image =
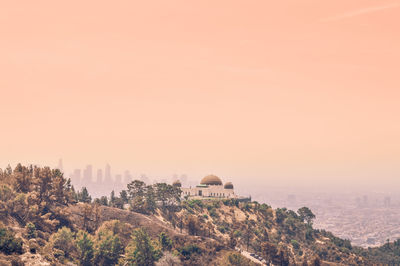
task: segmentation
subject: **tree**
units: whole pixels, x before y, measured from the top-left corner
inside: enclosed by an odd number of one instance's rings
[[[188,229],[189,234],[192,235],[197,235],[199,230],[200,230],[199,222],[197,217],[191,215],[187,218],[186,222]]]
[[[309,265],[314,266],[319,266],[321,265],[321,261],[318,255],[317,255],[311,260],[311,264]]]
[[[277,254],[278,251],[275,245],[269,242],[265,242],[261,244],[262,252],[267,261],[268,262],[272,262],[275,258]]]
[[[156,204],[156,197],[154,189],[152,186],[147,186],[146,188],[145,203],[145,207],[144,205],[145,210],[151,213],[154,213],[156,209],[157,205]]]
[[[65,227],[61,227],[56,233],[52,234],[49,241],[53,249],[63,250],[65,257],[72,257],[71,255],[75,253],[76,249],[76,247],[74,239],[74,235],[69,228]]]
[[[159,242],[161,246],[162,250],[171,250],[173,245],[173,243],[171,239],[169,237],[165,232],[163,232],[159,234]]]
[[[111,194],[110,192],[110,197],[109,204],[110,206],[114,206],[114,204],[116,199],[114,190],[112,190]]]
[[[93,245],[94,245],[90,235],[87,232],[79,230],[78,232],[75,240],[77,249],[78,257],[77,256],[79,265],[84,266],[88,266],[93,265],[92,260],[94,256],[94,250]]]
[[[145,213],[145,200],[146,186],[144,182],[139,180],[135,180],[133,181],[127,185],[129,198],[131,199],[131,205],[130,209],[136,212]]]
[[[90,196],[86,187],[83,187],[80,192],[79,190],[77,193],[77,201],[80,202],[86,203],[90,203],[92,200],[91,196]]]
[[[128,194],[126,190],[122,190],[120,193],[120,197],[123,203],[124,204],[128,203]]]
[[[32,223],[30,222],[26,224],[27,238],[29,239],[36,238],[37,236],[36,226]]]
[[[94,264],[104,266],[113,265],[117,264],[118,260],[123,252],[123,248],[121,243],[117,235],[116,235],[111,231],[109,230],[99,231],[95,244]]]
[[[23,253],[23,249],[22,248],[23,244],[22,239],[19,238],[15,238],[15,234],[2,225],[0,223],[0,252],[3,252],[8,255],[14,253],[22,254]]]
[[[244,238],[246,245],[246,249],[248,250],[251,238],[252,238],[252,230],[250,225],[249,220],[246,220],[246,224],[243,237],[244,237]]]
[[[154,265],[154,262],[159,258],[161,254],[155,247],[151,241],[149,236],[143,229],[139,228],[133,232],[132,236],[133,238],[130,244],[128,245],[126,254],[125,254],[127,265],[149,266]]]
[[[180,202],[181,190],[178,188],[174,186],[164,183],[155,183],[155,188],[157,200],[161,201],[163,207],[174,205]]]
[[[99,199],[99,204],[104,206],[108,206],[109,204],[108,200],[106,196],[101,196],[100,201]],[[111,200],[110,202],[110,207],[111,205]]]
[[[308,225],[312,225],[312,222],[314,218],[315,220],[315,216],[310,209],[306,207],[302,207],[297,211],[302,221],[306,221]]]
[[[129,196],[130,199],[133,199],[137,197],[144,197],[145,192],[145,188],[146,186],[144,182],[139,180],[135,180],[133,181],[127,185],[128,190],[127,192]]]
[[[32,184],[32,173],[27,167],[23,166],[19,163],[16,167],[13,172],[14,180],[14,188],[16,192],[20,192],[25,193],[29,192],[30,189]]]

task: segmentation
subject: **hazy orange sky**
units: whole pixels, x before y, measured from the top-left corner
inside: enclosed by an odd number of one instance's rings
[[[194,178],[213,173],[237,182],[252,181],[256,184],[326,184],[364,181],[368,184],[400,185],[400,1],[371,0],[235,1],[2,1],[0,8],[0,116],[1,120],[0,167],[19,162],[55,165],[61,156],[67,168],[82,167],[89,162],[101,168],[108,161],[116,172],[128,168],[133,170],[133,174],[146,173],[152,176],[170,176],[175,173],[185,173]]]

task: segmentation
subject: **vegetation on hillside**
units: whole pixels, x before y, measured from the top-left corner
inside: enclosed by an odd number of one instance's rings
[[[400,262],[400,242],[388,243],[381,247],[372,249],[363,249],[352,246],[349,241],[338,238],[329,232],[313,229],[313,220],[316,216],[306,207],[300,208],[297,212],[283,208],[273,210],[270,206],[256,202],[241,202],[235,199],[211,200],[181,199],[181,192],[179,188],[163,183],[148,185],[138,180],[128,183],[127,188],[116,195],[113,190],[109,197],[104,196],[93,200],[85,187],[77,191],[59,170],[46,167],[23,166],[19,164],[13,169],[8,167],[0,172],[0,261],[5,258],[17,265],[25,262],[36,263],[46,261],[53,264],[73,263],[77,265],[153,265],[157,263],[164,265],[255,265],[252,261],[242,256],[238,249],[249,251],[276,265],[318,265],[324,261],[332,263],[350,265],[374,263],[396,264]],[[24,254],[35,254],[35,256],[24,256]],[[33,258],[38,261],[28,261]]]

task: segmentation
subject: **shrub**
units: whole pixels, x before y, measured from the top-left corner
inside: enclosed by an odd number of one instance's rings
[[[21,239],[19,238],[15,238],[15,234],[11,231],[6,228],[7,227],[0,226],[0,251],[8,255],[14,253],[22,254],[22,247],[23,243]]]
[[[210,216],[216,218],[218,218],[219,217],[217,213],[215,208],[210,208],[209,211]]]
[[[297,248],[298,250],[300,246],[297,240],[291,240],[291,244],[293,247],[293,248],[297,250]]]
[[[112,231],[109,230],[99,231],[95,244],[95,250],[94,259],[95,265],[115,265],[123,252],[123,248],[119,239]]]
[[[162,253],[156,249],[149,236],[143,229],[139,228],[133,232],[132,236],[132,240],[128,246],[125,253],[125,262],[129,265],[143,265],[150,266],[161,257]],[[165,241],[167,239],[165,234],[161,232],[160,237],[160,242],[162,237]]]
[[[60,229],[55,233],[51,235],[50,240],[49,242],[53,249],[57,249],[63,251],[63,256],[67,257],[72,257],[72,254],[76,251],[76,247],[74,239],[74,235],[69,228],[65,227],[63,227]]]
[[[202,251],[197,245],[193,244],[189,245],[178,248],[178,251],[182,257],[186,260],[190,259],[193,253],[194,254],[201,254],[202,252]]]
[[[169,237],[165,232],[161,232],[163,233],[160,233],[159,237],[159,241],[161,246],[163,250],[171,250],[173,245],[173,244],[172,240]]]
[[[35,224],[31,223],[30,221],[29,223],[27,223],[25,227],[27,232],[27,237],[28,239],[37,238],[37,233]]]
[[[221,225],[223,226],[218,226],[217,230],[218,229],[222,234],[224,234],[229,231],[229,228],[225,226]]]
[[[94,253],[93,242],[90,235],[87,232],[83,231],[79,231],[77,234],[76,238],[76,242],[78,257],[79,265],[84,266],[88,266],[92,265],[92,260],[94,256]]]

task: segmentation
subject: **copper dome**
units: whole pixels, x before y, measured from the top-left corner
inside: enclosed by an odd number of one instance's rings
[[[222,182],[220,178],[214,175],[209,175],[205,177],[201,180],[200,184],[207,185],[222,185]]]
[[[227,182],[226,184],[225,182],[224,188],[227,189],[233,189],[234,188],[232,183],[231,182]]]
[[[176,187],[181,187],[182,185],[180,181],[178,180],[176,180],[171,184]]]

